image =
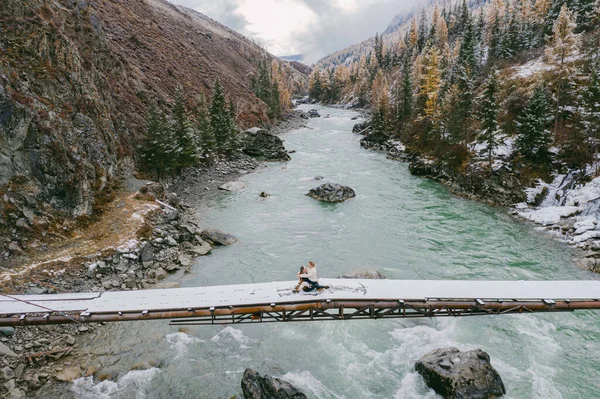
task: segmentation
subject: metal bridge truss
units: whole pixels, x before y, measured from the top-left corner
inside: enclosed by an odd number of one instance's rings
[[[267,306],[219,308],[210,308],[208,312],[204,310],[191,317],[172,319],[170,325],[190,325],[229,324],[252,323],[339,320],[380,319],[433,317],[455,317],[549,312],[566,312],[582,309],[600,309],[600,301],[572,301],[566,300],[560,301],[548,300],[532,301],[502,300],[491,301],[462,299],[456,300],[443,300],[430,299],[422,300],[373,301],[369,300],[336,301],[330,300],[299,304],[272,304]]]

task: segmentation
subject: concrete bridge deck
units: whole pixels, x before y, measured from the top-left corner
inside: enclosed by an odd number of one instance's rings
[[[531,312],[571,311],[581,309],[600,309],[600,281],[489,281],[321,279],[320,283],[331,287],[321,292],[292,293],[295,281],[235,285],[128,291],[110,291],[102,293],[81,293],[38,295],[0,295],[0,326],[52,324],[159,319],[171,319],[173,324],[203,324],[282,321],[327,320],[342,320],[368,318],[425,317],[486,315]]]

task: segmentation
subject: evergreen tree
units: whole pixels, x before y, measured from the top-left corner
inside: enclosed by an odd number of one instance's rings
[[[256,96],[262,100],[267,105],[268,111],[268,115],[270,119],[275,119],[279,117],[281,113],[282,104],[281,103],[281,92],[279,86],[279,79],[272,75],[280,76],[280,72],[277,68],[280,66],[275,62],[273,62],[270,73],[266,60],[261,60],[259,63],[259,70],[258,77],[253,82],[253,90]]]
[[[187,101],[182,89],[178,88],[175,92],[174,97],[174,101],[172,107],[172,130],[175,142],[177,143],[177,166],[179,169],[191,166],[196,164],[198,160],[198,141],[193,128],[186,105]]]
[[[265,59],[259,61],[258,75],[253,81],[252,88],[256,96],[267,104],[270,102],[271,90],[271,84],[269,72],[266,61]]]
[[[535,89],[531,98],[527,103],[517,121],[517,127],[518,137],[516,141],[516,146],[519,152],[528,160],[532,162],[545,163],[549,162],[549,154],[548,150],[549,146],[552,141],[552,134],[549,129],[552,121],[552,114],[548,92],[544,85],[540,84]]]
[[[196,126],[196,134],[199,139],[200,144],[201,154],[205,159],[210,159],[214,154],[216,150],[216,142],[212,128],[209,114],[206,103],[205,96],[201,95],[195,112]]]
[[[376,33],[374,41],[374,48],[375,56],[380,66],[384,64],[384,62],[383,45],[382,38]]]
[[[476,53],[476,40],[474,27],[467,10],[464,22],[464,28],[460,44],[460,49],[458,57],[458,64],[462,66],[467,70],[469,75],[473,75],[477,72],[478,68]]]
[[[454,112],[457,113],[456,118],[461,121],[462,125],[461,130],[462,138],[461,142],[465,145],[469,144],[471,141],[473,114],[474,83],[468,68],[459,64],[458,69],[454,77],[458,90],[458,100],[454,107]]]
[[[215,138],[216,145],[216,149],[219,154],[228,154],[230,151],[229,145],[232,134],[232,118],[230,113],[226,106],[225,96],[221,85],[217,77],[214,84],[213,95],[210,107],[210,125]]]
[[[498,75],[497,71],[493,71],[487,81],[485,86],[485,90],[482,98],[481,99],[481,108],[478,114],[478,118],[483,128],[479,137],[479,141],[485,143],[485,150],[487,154],[490,172],[492,171],[493,157],[493,152],[499,145],[499,136],[500,132],[498,124],[498,110],[497,95],[499,91],[498,82]]]
[[[311,74],[309,81],[309,93],[310,97],[316,100],[321,100],[322,95],[323,93],[321,81],[320,71],[318,67],[316,67]]]
[[[460,101],[460,91],[457,84],[451,84],[445,92],[441,102],[441,137],[452,145],[455,145],[463,142],[464,133],[463,128],[463,121],[458,110],[458,105]]]
[[[155,176],[160,177],[168,173],[174,165],[174,156],[176,153],[172,135],[169,124],[164,113],[159,114],[155,105],[152,105],[148,112],[148,117],[147,128],[140,151],[141,155],[141,169],[148,171],[153,172]]]
[[[589,64],[587,74],[589,76],[587,84],[582,91],[580,100],[581,106],[581,131],[584,132],[590,142],[594,155],[600,151],[600,59],[595,59]]]
[[[228,122],[228,137],[226,149],[226,155],[232,155],[239,152],[242,147],[241,140],[237,126],[235,121],[236,109],[234,103],[230,98],[228,109],[226,111]]]
[[[397,118],[400,130],[408,122],[409,122],[412,115],[413,101],[413,90],[412,75],[410,58],[409,54],[405,54],[402,65],[402,69],[401,86],[399,96],[399,103],[397,107]]]
[[[421,14],[419,21],[418,34],[417,47],[420,52],[424,47],[426,43],[428,34],[427,29],[427,19],[425,11],[425,9],[422,9]]]
[[[559,120],[561,117],[561,97],[572,83],[573,67],[569,65],[567,58],[577,50],[579,42],[579,37],[573,32],[576,26],[573,13],[568,9],[566,5],[562,5],[561,11],[553,26],[553,35],[551,41],[546,49],[546,55],[550,63],[556,67],[556,82],[555,86],[556,108],[554,134],[558,132]]]

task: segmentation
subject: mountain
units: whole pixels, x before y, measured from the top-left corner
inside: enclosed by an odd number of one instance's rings
[[[131,173],[136,146],[146,127],[146,114],[151,103],[165,106],[178,86],[192,97],[203,93],[208,95],[216,78],[220,80],[228,97],[235,100],[240,117],[237,122],[247,127],[267,120],[265,104],[253,95],[250,80],[258,71],[259,60],[266,57],[270,63],[274,57],[248,39],[202,14],[161,0],[26,0],[3,0],[0,4],[0,163],[0,227],[23,219],[22,227],[43,222],[52,211],[59,210],[73,217],[90,214],[97,198],[122,174]],[[294,70],[294,74],[300,83],[306,78]]]
[[[295,55],[279,56],[280,59],[287,61],[293,61],[300,62],[303,60],[304,56],[301,54],[297,54]]]
[[[410,172],[450,182],[454,191],[499,204],[511,204],[523,201],[526,196],[523,189],[568,173],[579,176],[574,184],[583,184],[598,175],[600,108],[600,46],[600,2],[596,0],[508,0],[502,1],[454,0],[436,2],[407,19],[397,19],[387,33],[335,53],[319,61],[309,78],[311,97],[324,102],[371,107],[373,117],[369,129],[363,124],[359,130],[368,135],[360,142],[365,147],[393,150],[391,157],[410,159]],[[528,200],[531,206],[539,205],[548,191]],[[562,192],[551,197],[563,204],[567,201]]]

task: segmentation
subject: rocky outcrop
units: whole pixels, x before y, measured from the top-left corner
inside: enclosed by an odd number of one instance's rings
[[[423,158],[417,158],[412,161],[409,165],[409,170],[413,175],[418,176],[428,177],[434,179],[440,179],[439,172],[439,168],[436,167],[432,161],[427,160]]]
[[[356,195],[353,189],[347,186],[343,186],[338,184],[326,183],[310,190],[306,195],[310,197],[321,201],[334,203],[341,202],[345,201],[356,196]]]
[[[272,377],[267,375],[263,376],[255,370],[250,369],[246,369],[241,383],[244,399],[306,399],[306,395],[301,392],[296,388],[287,382],[278,378]]]
[[[379,150],[388,151],[391,147],[390,141],[390,137],[386,134],[382,132],[372,132],[365,135],[365,137],[360,140],[360,146],[366,149]]]
[[[209,91],[216,77],[220,79],[228,96],[235,99],[239,112],[238,123],[248,126],[267,121],[266,106],[254,96],[249,84],[250,75],[258,73],[258,59],[271,56],[250,40],[197,12],[162,0],[98,1],[82,0],[2,0],[0,7],[2,30],[0,37],[0,175],[0,226],[24,228],[32,225],[25,215],[49,220],[47,214],[64,213],[68,218],[91,214],[98,205],[111,182],[132,171],[136,147],[146,128],[146,114],[150,104],[166,104],[178,85],[192,97]],[[26,208],[15,210],[9,192],[25,196]],[[305,79],[296,71],[293,78]]]
[[[455,348],[444,348],[434,350],[420,358],[415,364],[415,368],[424,378],[427,385],[445,398],[460,399],[483,399],[499,397],[507,393],[499,373],[491,366],[489,354],[481,350],[474,350],[462,352]]]
[[[313,109],[312,109],[308,111],[308,116],[311,118],[317,118],[321,116],[318,111],[319,110]]]
[[[449,186],[454,193],[462,196],[500,205],[510,205],[524,201],[526,197],[522,184],[518,177],[509,171],[505,170],[501,170],[495,171],[491,174],[486,170],[477,169],[476,167],[470,167],[463,171],[456,172],[447,166],[438,164],[433,161],[417,156],[412,156],[409,165],[409,170],[413,175],[425,177],[444,183]]]
[[[365,122],[358,123],[354,125],[352,131],[353,133],[362,134],[367,134],[370,129],[370,121],[363,121]]]
[[[231,245],[236,242],[237,242],[237,238],[230,234],[221,231],[216,229],[206,229],[201,232],[201,237],[211,243],[215,245],[220,245],[224,246]]]
[[[243,152],[248,155],[262,158],[271,161],[287,161],[291,159],[286,150],[281,139],[274,135],[269,133],[262,129],[256,128],[251,128],[253,129],[246,130],[243,139]]]

